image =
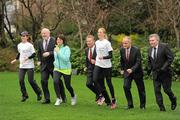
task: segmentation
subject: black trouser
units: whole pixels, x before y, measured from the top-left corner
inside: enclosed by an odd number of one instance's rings
[[[98,90],[96,88],[94,84],[93,77],[93,70],[88,70],[87,79],[86,85],[96,96],[97,98],[99,95]]]
[[[66,92],[60,90],[62,89],[59,87],[62,87],[58,85],[61,84],[62,84],[63,87],[63,84],[61,78],[60,80],[61,76],[63,76],[65,84],[66,87],[71,95],[71,97],[74,97],[75,96],[74,91],[71,85],[71,75],[66,75],[60,72],[56,71],[52,72],[54,73],[54,87],[57,98],[60,98],[61,94],[62,95],[62,91],[63,93],[64,95],[65,93]],[[61,93],[59,92],[61,91]]]
[[[103,97],[104,95],[105,101],[108,105],[109,103],[110,105],[111,101],[107,92],[106,89],[104,82],[104,77],[105,79],[104,73],[107,68],[103,68],[96,66],[95,67],[93,73],[93,79],[95,86],[99,93],[102,93]]]
[[[19,71],[19,82],[22,94],[23,97],[28,96],[25,85],[25,82],[24,82],[26,71],[28,75],[28,80],[30,84],[34,91],[37,95],[41,94],[41,91],[36,82],[34,79],[34,69],[32,68],[26,69],[20,68]]]
[[[154,89],[156,98],[156,101],[159,107],[164,107],[163,101],[163,97],[161,91],[161,85],[163,88],[164,92],[168,95],[171,102],[174,102],[175,98],[175,97],[171,89],[172,82],[172,78],[171,74],[167,72],[167,73],[162,74],[156,77],[158,78],[155,80],[153,80]]]
[[[145,107],[146,101],[145,87],[144,85],[143,76],[139,77],[141,76],[137,77],[132,77],[131,75],[129,76],[124,78],[124,84],[123,86],[126,98],[128,102],[128,106],[133,106],[133,101],[131,91],[130,92],[132,80],[134,79],[135,82],[138,89],[139,96],[140,102],[140,107]]]
[[[48,87],[48,81],[50,74],[53,79],[53,71],[48,70],[50,69],[45,68],[42,72],[41,70],[41,83],[44,95],[45,100],[50,100],[50,95]]]

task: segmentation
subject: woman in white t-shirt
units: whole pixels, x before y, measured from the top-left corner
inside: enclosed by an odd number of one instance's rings
[[[22,94],[22,97],[21,102],[27,101],[25,100],[28,99],[28,95],[26,90],[25,83],[24,81],[26,72],[27,72],[28,76],[28,80],[30,84],[37,96],[37,99],[38,101],[42,99],[41,89],[39,87],[34,79],[34,62],[33,58],[35,57],[35,50],[32,44],[29,42],[27,41],[30,41],[30,37],[28,32],[26,31],[25,31],[21,33],[21,40],[22,42],[18,44],[17,49],[18,47],[18,54],[16,58],[17,59],[12,60],[11,63],[12,64],[16,62],[18,59],[19,61],[19,82]]]
[[[95,83],[101,92],[105,99],[105,103],[108,105],[112,105],[111,106],[112,109],[116,108],[116,101],[114,93],[114,88],[112,84],[111,78],[112,70],[112,65],[111,61],[113,48],[112,48],[111,44],[107,39],[106,30],[103,28],[99,28],[98,31],[98,36],[99,40],[97,40],[95,44],[96,46],[96,51],[97,53],[95,66],[93,74],[93,79]],[[104,80],[105,78],[111,94],[112,99],[112,103],[111,101],[105,87]],[[103,102],[101,98],[98,100],[101,104]]]

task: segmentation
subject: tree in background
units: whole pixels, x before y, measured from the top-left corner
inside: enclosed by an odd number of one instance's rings
[[[4,26],[5,26],[4,20],[5,16],[4,18],[5,14],[4,15],[5,11],[5,2],[7,1],[3,0],[0,0],[0,46],[4,48],[7,46],[7,40],[5,36]]]
[[[17,28],[28,30],[31,32],[32,36],[33,42],[38,38],[38,34],[39,34],[42,27],[47,27],[51,30],[55,30],[58,26],[59,24],[63,19],[63,15],[59,8],[59,3],[58,5],[59,0],[50,0],[52,1],[46,0],[19,0],[19,1],[21,4],[21,8],[15,13],[16,15],[16,19],[18,19],[17,24],[16,22]]]
[[[180,48],[180,1],[178,0],[154,0],[148,1],[150,0],[145,0],[145,1],[147,4],[150,16],[148,20],[148,23],[151,24],[152,28],[156,29],[155,30],[155,31],[159,31],[161,29],[166,29],[166,30],[171,32],[172,35],[176,37],[176,47],[179,48]],[[168,36],[167,33],[166,36]]]

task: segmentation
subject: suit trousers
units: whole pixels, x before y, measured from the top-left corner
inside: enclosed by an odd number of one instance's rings
[[[145,87],[144,84],[143,77],[134,77],[130,75],[127,77],[126,76],[124,80],[124,84],[123,86],[126,98],[128,102],[128,106],[133,106],[133,101],[131,91],[130,92],[132,80],[134,79],[135,82],[138,89],[138,91],[140,102],[140,107],[145,107],[146,101]]]
[[[92,70],[88,70],[87,76],[87,80],[86,85],[96,96],[97,98],[99,95],[98,90],[96,89],[93,79],[93,68]]]
[[[47,67],[42,71],[41,72],[41,83],[44,95],[44,97],[46,100],[50,100],[50,95],[48,87],[48,82],[50,74],[53,79],[53,71],[50,71]]]
[[[163,101],[163,97],[161,91],[161,86],[162,86],[164,91],[168,96],[171,102],[173,102],[175,98],[174,94],[171,89],[172,81],[172,77],[171,73],[167,72],[163,73],[161,73],[156,77],[158,78],[153,80],[154,89],[155,93],[156,101],[159,107],[163,107],[164,106]]]

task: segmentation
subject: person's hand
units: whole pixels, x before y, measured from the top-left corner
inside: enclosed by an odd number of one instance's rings
[[[54,49],[57,54],[59,51],[59,47],[57,47],[59,46],[55,47],[55,49]]]
[[[93,59],[91,59],[91,64],[95,64],[95,60]]]
[[[41,62],[39,61],[38,60],[37,65],[40,66]]]
[[[130,75],[132,73],[132,69],[127,69],[127,71]]]
[[[47,57],[51,54],[48,52],[44,52],[43,55],[43,57]]]
[[[24,57],[23,63],[27,61],[29,58],[28,57]]]
[[[124,71],[122,70],[120,72],[122,76],[124,73]]]
[[[84,70],[85,73],[87,71],[87,67],[85,67]]]
[[[11,61],[11,64],[14,64],[16,61],[16,59],[15,59]]]

